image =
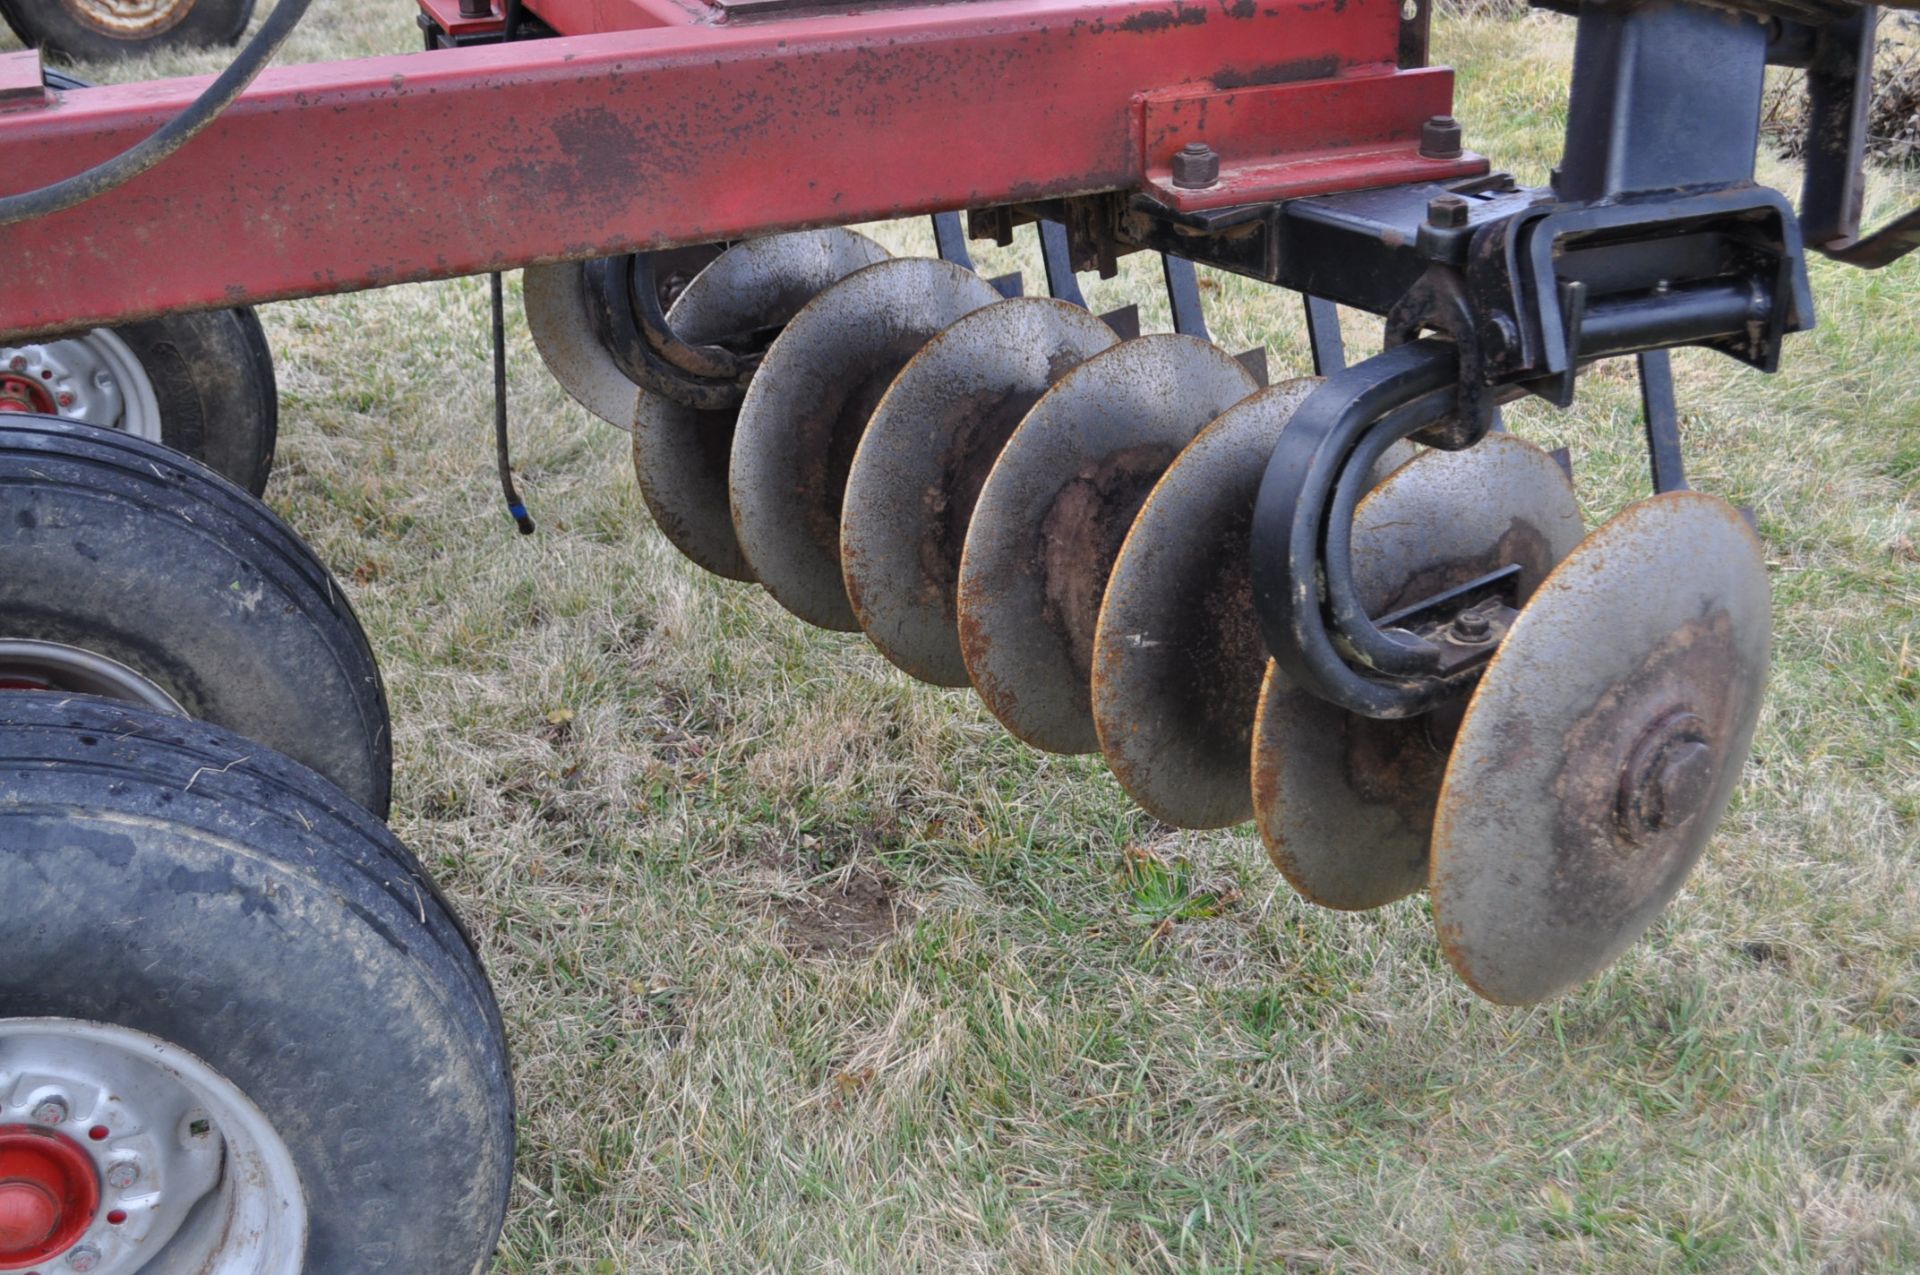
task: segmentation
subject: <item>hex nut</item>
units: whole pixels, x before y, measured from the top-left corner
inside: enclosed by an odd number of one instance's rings
[[[1173,157],[1171,164],[1172,182],[1176,187],[1184,189],[1205,189],[1218,183],[1220,166],[1220,156],[1204,142],[1191,142],[1182,147]]]
[[[1454,159],[1463,154],[1463,132],[1458,120],[1449,115],[1432,116],[1424,122],[1421,129],[1420,156],[1430,159]]]

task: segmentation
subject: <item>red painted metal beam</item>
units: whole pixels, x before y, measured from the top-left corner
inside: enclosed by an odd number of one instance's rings
[[[0,229],[9,282],[0,292],[0,336],[111,322],[172,310],[327,293],[780,229],[1142,186],[1141,95],[1186,86],[1256,86],[1306,75],[1392,77],[1399,35],[1400,0],[1211,0],[1203,4],[1093,0],[1002,0],[789,20],[655,29],[269,70],[225,116],[168,162],[108,195],[53,217]],[[127,147],[181,108],[206,82],[197,78],[67,92],[55,106],[0,114],[0,187],[16,190],[65,175]],[[1351,188],[1410,179],[1400,168],[1362,165],[1346,176]],[[1274,142],[1290,155],[1303,149],[1298,132]]]

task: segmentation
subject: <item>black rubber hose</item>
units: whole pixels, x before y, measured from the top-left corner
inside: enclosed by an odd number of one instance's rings
[[[303,16],[313,0],[282,0],[229,66],[190,105],[142,141],[106,161],[67,178],[33,190],[0,197],[0,227],[64,211],[118,187],[166,159],[204,129],[238,97],[279,50]]]

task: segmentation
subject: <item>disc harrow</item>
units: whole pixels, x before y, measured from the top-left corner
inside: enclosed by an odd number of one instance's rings
[[[1587,537],[1567,466],[1534,444],[1495,430],[1467,447],[1418,446],[1426,420],[1387,420],[1349,441],[1328,508],[1352,500],[1350,525],[1327,541],[1352,606],[1402,651],[1442,642],[1454,691],[1408,708],[1345,704],[1299,682],[1274,658],[1255,569],[1256,527],[1274,459],[1326,424],[1300,423],[1328,381],[1304,376],[1264,388],[1248,363],[1193,335],[1125,335],[1079,302],[1019,295],[1018,278],[989,282],[949,259],[895,258],[856,232],[824,229],[731,245],[685,285],[667,312],[673,341],[727,349],[755,362],[736,409],[629,386],[635,466],[646,502],[669,541],[710,572],[761,585],[792,613],[824,629],[863,632],[888,660],[921,682],[973,689],[1014,736],[1048,752],[1101,754],[1123,789],[1150,815],[1176,828],[1211,829],[1251,822],[1283,877],[1308,901],[1340,910],[1374,909],[1432,886],[1446,953],[1477,993],[1510,1002],[1547,997],[1613,959],[1665,903],[1702,849],[1746,746],[1764,664],[1765,594],[1748,533],[1708,496],[1660,497]],[[1568,632],[1617,591],[1647,591],[1619,658],[1640,664],[1555,683]],[[1659,541],[1702,536],[1728,565],[1680,590],[1659,583]],[[555,361],[564,384],[595,411],[606,405],[604,367]],[[1568,756],[1607,781],[1574,802],[1556,762]],[[1529,766],[1503,760],[1519,734],[1557,731]],[[1602,882],[1570,919],[1556,887],[1569,877]],[[574,276],[527,285],[549,321]],[[1695,674],[1723,688],[1710,712],[1686,694]],[[1704,623],[1700,656],[1668,649]],[[1354,677],[1380,674],[1342,648]],[[1537,698],[1552,706],[1544,720],[1523,710]],[[1619,575],[1610,556],[1646,565]]]

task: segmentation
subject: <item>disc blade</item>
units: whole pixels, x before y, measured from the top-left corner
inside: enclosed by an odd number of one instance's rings
[[[1099,746],[1090,706],[1091,661],[1098,611],[1114,559],[1140,505],[1175,456],[1211,419],[1258,388],[1247,370],[1217,347],[1196,338],[1168,334],[1122,342],[1068,373],[1035,404],[1009,440],[983,486],[963,549],[958,588],[959,637],[969,676],[988,706],[1015,735],[1037,747],[1060,753],[1089,752]]]
[[[586,307],[583,276],[584,263],[578,261],[526,267],[522,273],[523,306],[530,334],[550,373],[569,395],[596,416],[622,429],[629,428],[640,389],[619,369],[594,332]]]
[[[956,628],[955,590],[964,538],[983,482],[1002,448],[1030,407],[1064,374],[1118,341],[1110,326],[1083,308],[1048,298],[1017,298],[970,313],[926,343],[896,378],[867,425],[849,473],[841,524],[841,559],[847,593],[863,630],[888,659],[917,679],[945,686],[967,686],[968,678]]]
[[[1305,377],[1265,389],[1231,407],[1202,430],[1154,486],[1120,549],[1099,612],[1092,669],[1092,710],[1102,754],[1124,789],[1151,815],[1176,827],[1223,828],[1252,817],[1247,761],[1259,687],[1267,657],[1252,599],[1249,545],[1252,513],[1262,476],[1282,429],[1319,382]]]
[[[755,575],[781,605],[813,625],[843,631],[858,631],[840,568],[840,512],[850,463],[870,415],[901,368],[927,341],[967,313],[1002,300],[990,284],[971,272],[939,259],[895,259],[860,269],[826,289],[801,309],[769,348],[740,408],[731,455],[730,484],[732,515],[741,548]]]
[[[1722,500],[1692,492],[1671,492],[1633,505],[1583,541],[1551,575],[1516,619],[1469,702],[1446,772],[1434,824],[1431,884],[1437,927],[1447,956],[1475,992],[1497,1002],[1520,1004],[1546,999],[1588,978],[1618,957],[1659,914],[1701,855],[1737,784],[1757,722],[1768,663],[1769,593],[1761,545],[1737,512]]]
[[[1257,827],[1276,866],[1305,898],[1344,911],[1376,907],[1413,893],[1426,883],[1429,835],[1444,768],[1448,715],[1440,714],[1400,722],[1360,718],[1296,687],[1271,664],[1262,686],[1252,749],[1252,794]],[[1513,563],[1521,564],[1520,595],[1525,598],[1579,541],[1583,528],[1570,482],[1550,454],[1509,434],[1493,434],[1466,452],[1425,452],[1388,476],[1362,501],[1355,515],[1352,557],[1356,587],[1370,614],[1384,614]]]
[[[727,475],[737,411],[700,411],[642,391],[633,419],[633,456],[639,486],[653,519],[670,541],[696,564],[725,578],[747,581],[755,579],[733,528]],[[732,246],[698,273],[676,300],[667,317],[676,335],[694,344],[716,343],[784,325],[817,293],[856,270],[888,258],[886,250],[864,236],[841,228],[754,239]]]

